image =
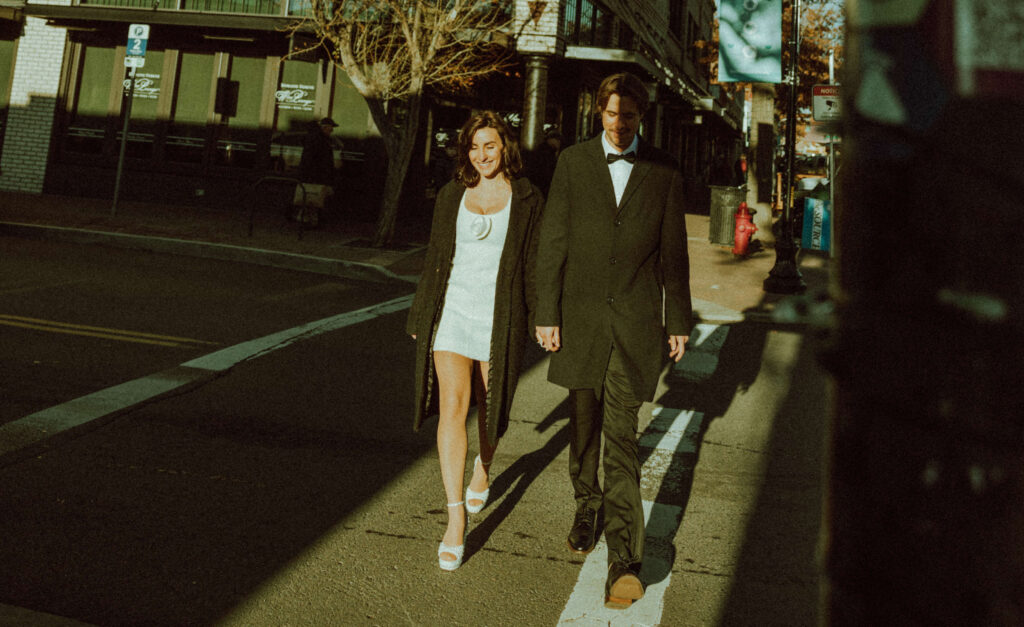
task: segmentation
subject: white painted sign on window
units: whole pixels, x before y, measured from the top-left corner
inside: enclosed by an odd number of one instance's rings
[[[315,86],[311,85],[294,83],[281,83],[280,89],[276,93],[276,104],[279,109],[303,111],[312,112],[315,100]]]

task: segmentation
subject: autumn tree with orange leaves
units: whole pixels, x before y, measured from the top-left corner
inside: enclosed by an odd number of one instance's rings
[[[293,26],[291,30],[313,34],[315,47],[324,47],[335,65],[346,72],[355,87],[366,100],[373,119],[381,134],[387,157],[387,168],[380,211],[373,239],[374,246],[388,245],[393,237],[403,186],[419,131],[423,99],[428,88],[452,92],[465,90],[482,77],[507,67],[511,61],[512,0],[310,0],[311,10],[307,18]]]

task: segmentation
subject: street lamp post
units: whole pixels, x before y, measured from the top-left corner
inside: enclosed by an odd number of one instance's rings
[[[790,85],[786,134],[786,169],[785,186],[783,192],[783,213],[781,221],[781,234],[775,245],[776,255],[776,262],[763,284],[764,290],[771,293],[790,294],[803,292],[807,287],[798,268],[796,260],[796,250],[791,210],[794,180],[796,141],[796,120],[798,80],[797,67],[799,50],[800,0],[792,0],[792,6],[789,71]]]

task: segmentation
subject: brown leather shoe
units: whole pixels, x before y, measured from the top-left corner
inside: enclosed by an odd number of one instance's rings
[[[628,565],[621,562],[613,562],[609,567],[609,571],[605,593],[605,607],[611,609],[625,609],[630,607],[634,601],[641,599],[644,594],[644,587],[638,575],[639,571],[639,564]]]
[[[593,550],[596,543],[596,522],[597,512],[589,507],[584,507],[577,511],[575,516],[573,525],[568,535],[567,543],[571,551],[578,554],[586,554]]]

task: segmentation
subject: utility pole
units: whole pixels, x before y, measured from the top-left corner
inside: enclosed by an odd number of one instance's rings
[[[807,287],[798,268],[796,258],[797,249],[795,243],[792,215],[792,196],[794,184],[796,141],[796,129],[797,91],[799,87],[799,80],[797,72],[799,52],[800,0],[791,0],[791,28],[789,44],[790,55],[789,68],[790,88],[786,127],[786,163],[785,184],[783,192],[783,214],[781,220],[781,233],[775,245],[776,261],[768,276],[763,283],[764,290],[771,293],[792,294],[803,292]]]
[[[1019,57],[1024,14],[992,10],[997,4],[956,0],[881,3],[873,0],[847,0],[847,52],[843,90],[844,157],[840,220],[837,228],[840,302],[834,346],[821,358],[836,380],[828,497],[825,607],[829,626],[900,625],[1008,626],[1024,624],[1024,394],[1020,361],[1024,352],[1024,281],[1013,263],[1024,255],[1023,219],[1024,173],[1016,159],[1024,140],[1024,66]]]

